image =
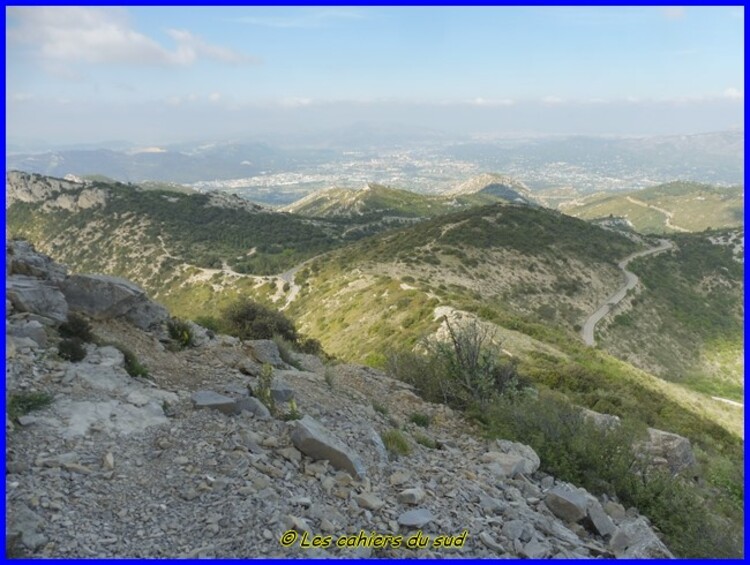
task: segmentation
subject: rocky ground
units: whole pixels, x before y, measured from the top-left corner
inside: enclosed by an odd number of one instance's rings
[[[10,244],[6,330],[6,400],[28,392],[46,392],[54,401],[13,421],[6,416],[6,542],[10,555],[41,557],[543,557],[672,557],[643,516],[540,472],[538,457],[529,447],[506,441],[485,441],[472,426],[447,407],[424,402],[405,385],[367,367],[324,363],[314,356],[295,355],[296,368],[283,362],[273,341],[242,342],[228,336],[215,336],[195,326],[196,346],[179,351],[165,334],[166,313],[124,282],[109,278],[69,277],[64,270],[18,241]],[[58,357],[58,325],[76,309],[91,319],[99,345],[87,344],[86,358],[74,364]],[[274,366],[271,393],[279,410],[274,417],[247,389],[258,391],[264,364]],[[380,436],[398,428],[411,452],[399,456],[388,451]],[[131,377],[124,367],[123,347],[132,351],[149,370],[149,377]],[[411,421],[415,413],[429,416],[426,429]],[[439,535],[441,543],[460,547],[435,547]],[[287,419],[295,409],[302,419]]]

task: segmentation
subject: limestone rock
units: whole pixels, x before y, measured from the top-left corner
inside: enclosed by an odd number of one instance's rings
[[[212,391],[202,390],[192,394],[191,399],[195,408],[197,409],[208,408],[218,410],[226,414],[231,415],[237,413],[237,405],[235,401],[230,398]]]
[[[59,282],[65,279],[67,275],[66,268],[62,265],[55,262],[47,255],[37,252],[29,242],[21,240],[15,240],[8,243],[9,256],[8,266],[10,270],[10,274],[21,275]]]
[[[426,494],[424,490],[420,488],[412,488],[401,491],[398,495],[398,501],[403,504],[417,505],[422,503],[426,496]]]
[[[270,340],[251,340],[249,341],[243,342],[251,348],[253,356],[258,363],[265,364],[269,364],[277,368],[286,368],[287,366],[281,358],[278,347],[274,341]]]
[[[362,508],[375,511],[381,509],[386,503],[374,495],[370,493],[363,493],[354,496],[354,501]]]
[[[257,418],[261,420],[269,420],[273,418],[268,408],[259,400],[256,397],[249,397],[244,397],[234,402],[236,407],[240,411],[246,411],[251,413]]]
[[[615,428],[620,425],[620,418],[615,415],[601,413],[582,407],[581,411],[585,420],[592,422],[595,426],[601,429],[610,429]]]
[[[606,537],[612,535],[616,529],[615,525],[611,519],[605,512],[601,505],[597,500],[589,503],[587,510],[588,519],[590,523],[592,531],[603,537]]]
[[[53,319],[59,323],[63,322],[67,319],[68,311],[68,304],[64,295],[53,283],[35,278],[21,275],[12,275],[6,281],[6,294],[15,310],[21,312],[29,312]]]
[[[624,545],[626,549],[621,549],[615,554],[619,557],[634,558],[672,558],[674,557],[667,547],[664,545],[647,523],[644,517],[640,516],[631,519],[621,524],[619,529],[612,539],[613,550]]]
[[[405,527],[412,528],[421,528],[433,520],[434,518],[429,509],[420,508],[420,509],[411,510],[401,514],[398,518],[398,524]]]
[[[83,312],[93,318],[101,320],[123,317],[139,328],[144,330],[165,322],[169,317],[166,308],[148,299],[144,290],[131,282],[121,278],[103,275],[73,275],[64,281],[61,286],[71,310]]]
[[[366,474],[363,464],[357,455],[351,451],[337,439],[332,436],[319,422],[307,415],[296,421],[291,436],[293,444],[303,453],[315,460],[327,459],[334,468],[345,470],[357,478],[364,478]]]
[[[652,428],[648,428],[648,433],[649,437],[647,442],[638,446],[645,456],[649,458],[654,462],[661,460],[666,462],[665,465],[669,471],[675,474],[691,467],[696,463],[695,457],[689,439],[676,434]]]
[[[516,442],[505,440],[496,440],[496,448],[502,453],[514,455],[523,458],[525,461],[523,468],[520,472],[527,475],[532,474],[537,471],[540,465],[540,460],[537,454],[530,446]]]
[[[545,502],[548,508],[558,517],[568,522],[577,522],[587,516],[587,499],[581,494],[559,486],[550,490],[545,497]]]
[[[515,454],[496,452],[488,452],[482,457],[483,461],[489,461],[487,468],[494,475],[498,478],[512,478],[524,472],[528,465],[528,460],[521,456]]]

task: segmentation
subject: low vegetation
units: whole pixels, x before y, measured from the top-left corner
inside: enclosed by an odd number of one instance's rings
[[[411,452],[411,448],[405,435],[399,429],[391,429],[381,433],[381,438],[386,449],[391,456],[394,457],[409,455]]]
[[[194,335],[191,327],[189,323],[178,318],[170,318],[167,323],[168,334],[173,341],[182,349],[188,348],[194,346]]]
[[[82,361],[86,356],[86,351],[83,340],[77,337],[71,337],[69,338],[65,338],[61,340],[58,346],[58,354],[61,358],[74,363]]]
[[[32,411],[39,410],[51,404],[53,399],[49,394],[42,392],[35,392],[19,391],[11,394],[8,399],[7,410],[8,416],[11,421],[16,421],[19,417],[27,414]]]

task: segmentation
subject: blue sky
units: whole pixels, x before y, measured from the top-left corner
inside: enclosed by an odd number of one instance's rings
[[[383,120],[465,133],[501,133],[506,130],[546,133],[622,133],[668,133],[676,127],[691,131],[739,126],[742,122],[744,98],[744,11],[742,7],[638,7],[408,8],[404,7],[34,8],[6,10],[6,103],[9,137],[81,141],[119,138],[142,142],[176,141],[187,136],[233,136],[302,127],[346,126],[347,122]],[[664,115],[665,124],[653,124],[653,115]]]

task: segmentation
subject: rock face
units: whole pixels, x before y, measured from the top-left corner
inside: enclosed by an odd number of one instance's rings
[[[165,322],[168,317],[168,312],[164,307],[149,300],[144,291],[136,285],[124,279],[103,275],[74,275],[65,280],[62,284],[62,289],[71,310],[82,312],[95,319],[106,319],[123,317],[141,329],[147,329],[161,323]]]
[[[269,364],[276,368],[285,369],[287,366],[281,358],[278,347],[274,341],[270,340],[250,340],[245,343],[251,347],[253,355],[257,362],[263,364]]]
[[[648,428],[648,432],[649,438],[648,442],[639,446],[654,466],[667,468],[671,473],[676,474],[685,470],[695,465],[695,457],[689,440],[682,436],[672,433],[652,428]]]
[[[14,309],[20,312],[28,312],[45,316],[62,323],[67,319],[68,311],[68,305],[63,294],[51,281],[41,280],[37,278],[23,275],[12,275],[6,281],[6,294]]]
[[[315,460],[327,460],[336,468],[348,471],[353,477],[363,478],[366,473],[363,465],[358,456],[352,452],[339,441],[332,437],[330,433],[319,423],[310,417],[306,416],[296,422],[291,436],[294,446],[302,452]]]
[[[615,415],[601,413],[585,408],[580,408],[585,419],[590,421],[600,428],[605,429],[610,429],[615,428],[620,425],[620,418]]]

